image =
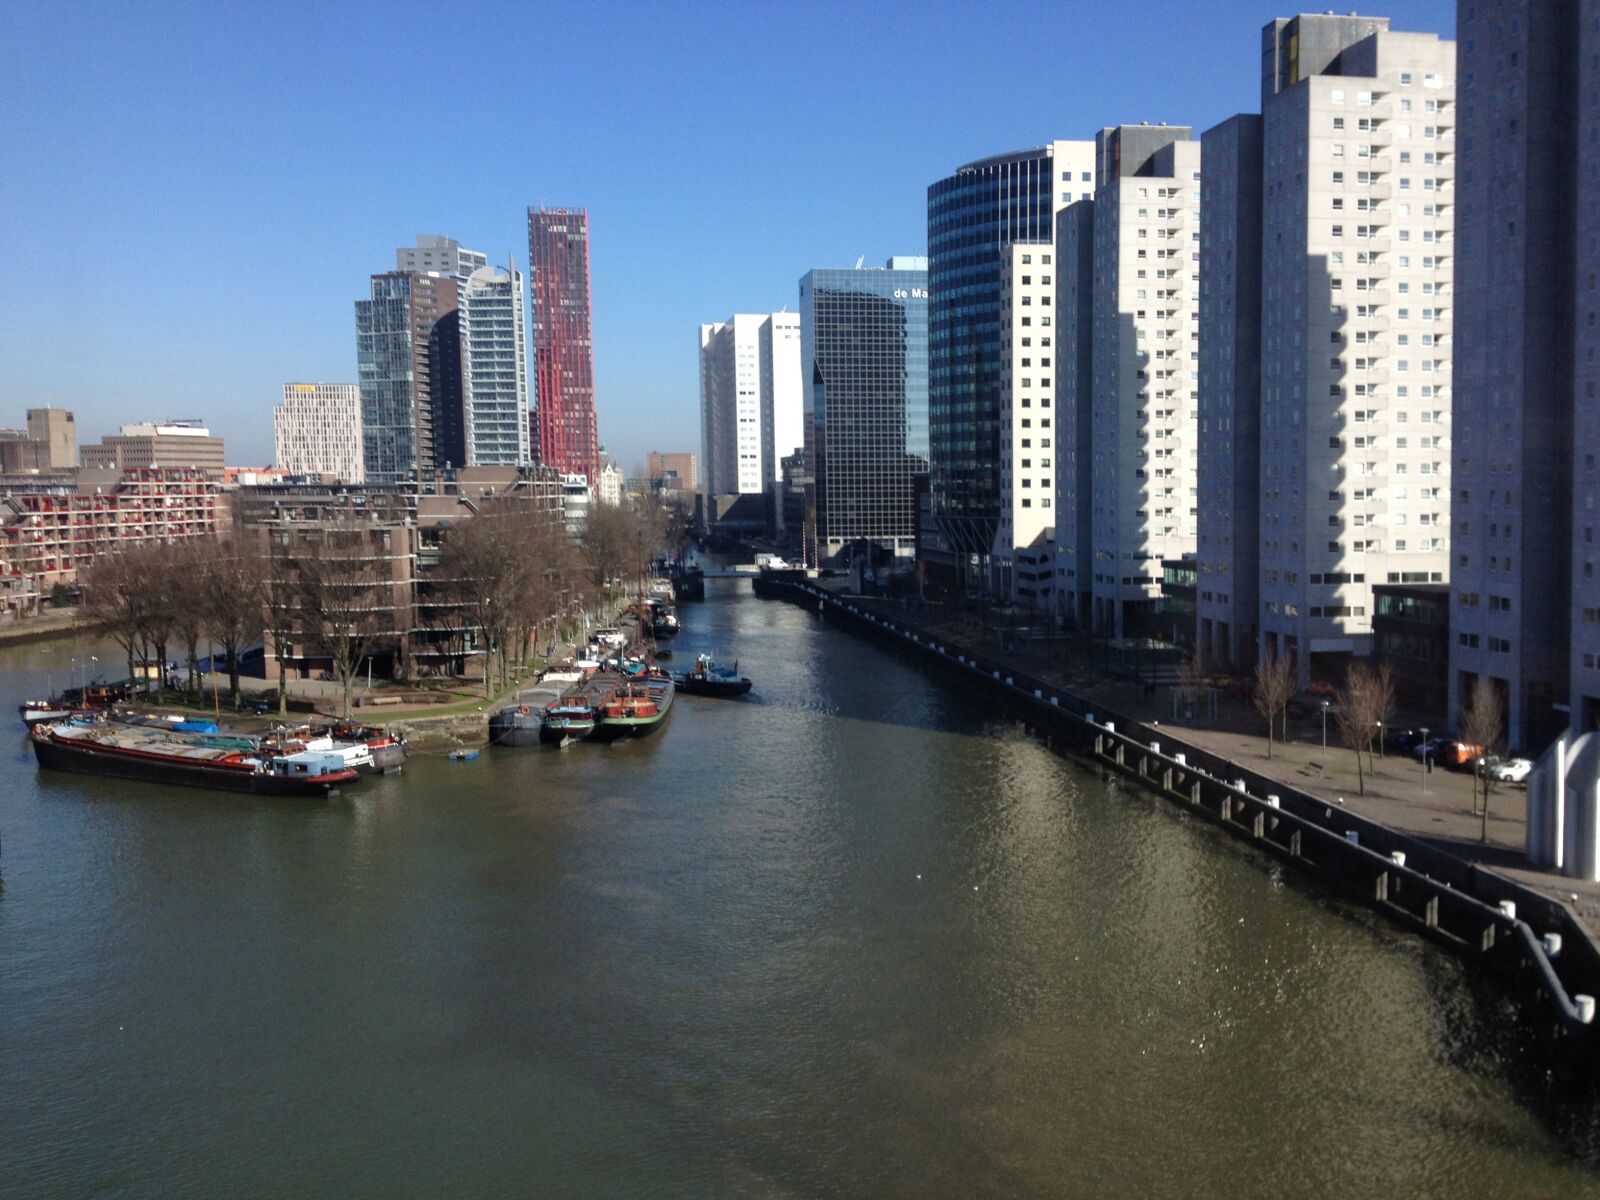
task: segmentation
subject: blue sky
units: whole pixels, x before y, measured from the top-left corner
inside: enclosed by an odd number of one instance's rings
[[[590,208],[600,437],[630,472],[648,449],[698,449],[696,325],[735,312],[792,307],[805,270],[924,251],[926,186],[966,160],[1124,121],[1205,126],[1257,105],[1260,25],[1295,10],[1256,3],[1123,3],[636,4],[16,3],[0,6],[0,226],[5,238],[0,306],[0,424],[21,424],[24,407],[47,403],[72,408],[87,442],[127,419],[199,415],[227,438],[231,463],[271,460],[271,407],[286,380],[355,381],[353,302],[418,232],[446,233],[500,261],[526,258],[524,208],[534,203]],[[1394,28],[1454,34],[1454,3],[1414,0],[1360,11],[1393,17]]]

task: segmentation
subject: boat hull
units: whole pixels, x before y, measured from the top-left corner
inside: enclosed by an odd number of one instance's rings
[[[539,713],[531,711],[524,713],[515,707],[494,712],[489,719],[489,737],[492,745],[509,746],[534,746],[540,744],[542,738],[543,720]]]
[[[39,766],[49,769],[103,777],[274,796],[319,798],[329,796],[354,777],[295,777],[124,754],[80,743],[62,742],[36,735],[32,740]]]
[[[541,743],[558,745],[570,741],[586,740],[596,732],[596,723],[592,720],[585,722],[570,720],[546,721],[541,726],[538,737]]]
[[[725,679],[697,677],[689,674],[681,674],[675,677],[677,690],[686,694],[717,698],[734,698],[750,692],[753,686],[750,679],[743,677]]]
[[[609,741],[646,736],[661,726],[670,713],[675,690],[671,685],[663,688],[651,688],[657,707],[656,713],[650,716],[600,717],[594,735],[600,740]]]

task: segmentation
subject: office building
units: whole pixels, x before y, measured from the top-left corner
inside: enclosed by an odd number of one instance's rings
[[[1300,679],[1343,680],[1347,658],[1372,650],[1373,584],[1443,583],[1448,569],[1453,222],[1453,44],[1432,34],[1391,32],[1385,18],[1304,15],[1267,24],[1262,34],[1260,380],[1237,360],[1249,352],[1249,261],[1236,242],[1247,235],[1254,191],[1248,118],[1209,132],[1219,159],[1208,175],[1219,207],[1207,215],[1207,249],[1206,421],[1199,475],[1208,496],[1220,497],[1198,548],[1198,621],[1210,620],[1208,653],[1245,666],[1247,575],[1256,579],[1256,653],[1292,656]],[[1251,438],[1259,471],[1256,505],[1246,503]],[[1260,397],[1256,429],[1239,415],[1257,386]],[[1249,552],[1250,522],[1259,518],[1255,558]],[[1230,436],[1213,436],[1212,421],[1224,419]]]
[[[1076,341],[1062,360],[1059,437],[1065,442],[1067,469],[1059,476],[1062,504],[1088,505],[1087,528],[1078,509],[1070,551],[1063,543],[1058,558],[1073,571],[1059,603],[1101,635],[1116,637],[1157,633],[1164,560],[1183,559],[1195,548],[1199,325],[1198,302],[1201,148],[1188,127],[1139,125],[1105,129],[1097,137],[1097,189],[1087,207],[1064,214],[1061,258],[1070,281],[1061,294],[1060,329]],[[1086,258],[1092,266],[1087,287],[1079,273]]]
[[[991,555],[992,594],[1012,598],[1031,607],[1049,607],[1053,602],[1055,495],[1055,409],[1054,244],[1047,240],[1014,242],[1008,247],[1001,269],[1001,313],[1000,495],[999,518]]]
[[[133,468],[194,468],[213,478],[220,478],[225,466],[223,438],[211,436],[209,429],[195,421],[172,420],[165,422],[135,422],[122,425],[118,435],[105,436],[98,445],[83,447],[82,465],[89,469],[122,471]]]
[[[699,490],[698,456],[691,452],[662,452],[652,451],[647,454],[645,477],[651,481],[663,480],[674,475],[675,481],[671,490],[694,493]]]
[[[330,479],[353,484],[364,483],[361,389],[354,384],[290,383],[283,385],[283,401],[274,408],[275,464],[289,475]]]
[[[29,409],[26,413],[27,438],[40,446],[40,468],[53,470],[69,469],[78,465],[78,448],[74,415],[66,410],[50,407]]]
[[[501,270],[485,266],[477,268],[460,287],[460,323],[465,461],[468,466],[521,466],[530,461],[522,275],[513,268]]]
[[[1094,148],[1091,142],[1056,141],[1039,148],[993,156],[967,164],[928,188],[929,316],[929,426],[931,537],[924,537],[922,552],[929,568],[967,586],[986,587],[989,557],[1000,519],[1001,309],[1001,270],[1009,243],[1053,239],[1056,213],[1069,204],[1091,196],[1094,184]]]
[[[397,271],[371,277],[371,299],[356,302],[359,384],[361,391],[364,474],[368,483],[392,483],[465,461],[465,430],[462,410],[459,288],[455,277],[441,274]]]
[[[863,541],[876,543],[886,554],[909,559],[915,550],[915,478],[927,471],[927,366],[928,294],[926,257],[890,257],[883,268],[814,269],[800,280],[801,381],[803,385],[804,455],[789,473],[789,514],[813,521],[801,536],[810,556],[827,562]],[[805,487],[814,487],[814,504],[806,506]]]
[[[454,239],[437,235],[418,235],[415,247],[400,247],[396,253],[396,270],[406,272],[447,275],[463,283],[476,271],[489,266],[486,254],[464,248]]]
[[[1450,715],[1456,720],[1471,706],[1476,682],[1486,678],[1501,693],[1510,744],[1535,753],[1568,724],[1581,733],[1600,722],[1600,597],[1595,530],[1600,521],[1597,312],[1600,308],[1600,150],[1589,140],[1599,136],[1596,6],[1564,0],[1535,4],[1482,1],[1460,6],[1460,104],[1442,105],[1440,152],[1460,148],[1455,367],[1451,590]]]
[[[804,445],[800,352],[800,319],[797,313],[735,314],[726,321],[699,326],[703,480],[704,495],[765,495],[779,477],[779,461]]]
[[[1202,223],[1200,241],[1200,368],[1197,436],[1199,507],[1197,521],[1196,646],[1206,661],[1248,669],[1253,665],[1259,625],[1260,379],[1262,204],[1261,117],[1240,113],[1202,134]]]
[[[624,487],[624,476],[620,467],[607,456],[602,456],[602,463],[595,492],[597,502],[604,505],[617,506],[621,504]]]
[[[529,269],[532,302],[531,315],[539,462],[561,472],[595,480],[599,469],[594,389],[588,212],[582,209],[532,208],[528,209]]]

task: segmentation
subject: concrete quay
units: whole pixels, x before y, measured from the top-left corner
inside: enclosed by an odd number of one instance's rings
[[[1190,729],[1125,711],[1105,687],[1064,687],[1060,671],[1039,670],[1041,663],[972,646],[972,628],[953,631],[903,612],[898,603],[841,594],[809,580],[767,577],[755,581],[756,595],[804,606],[844,630],[868,638],[997,699],[1052,745],[1144,786],[1264,851],[1331,884],[1396,922],[1497,973],[1522,1001],[1522,1011],[1558,1070],[1579,1073],[1600,1064],[1600,1033],[1594,1022],[1595,996],[1600,995],[1600,948],[1570,898],[1579,882],[1548,875],[1536,886],[1525,867],[1495,860],[1509,857],[1514,821],[1503,815],[1495,827],[1497,846],[1483,848],[1444,836],[1425,837],[1382,819],[1383,806],[1405,803],[1406,787],[1397,777],[1360,805],[1306,788],[1294,758],[1273,759],[1249,758],[1236,732],[1220,731],[1222,753],[1201,744]],[[1421,812],[1434,814],[1464,803],[1453,788],[1433,790]],[[1475,838],[1480,818],[1469,815]]]

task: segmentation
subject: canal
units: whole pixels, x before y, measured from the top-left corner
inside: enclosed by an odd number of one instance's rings
[[[707,604],[685,605],[677,662],[710,648],[757,681],[747,703],[682,698],[660,734],[632,745],[488,751],[474,763],[423,760],[324,803],[285,802],[39,774],[15,724],[0,793],[0,1196],[1114,1196],[1580,1195],[1600,1191],[1594,1109],[1549,1089],[1496,991],[1443,953],[1316,889],[1155,798],[1053,756],[1003,717],[790,605],[757,601],[742,581],[711,580]],[[0,651],[3,710],[65,673],[71,643]]]

